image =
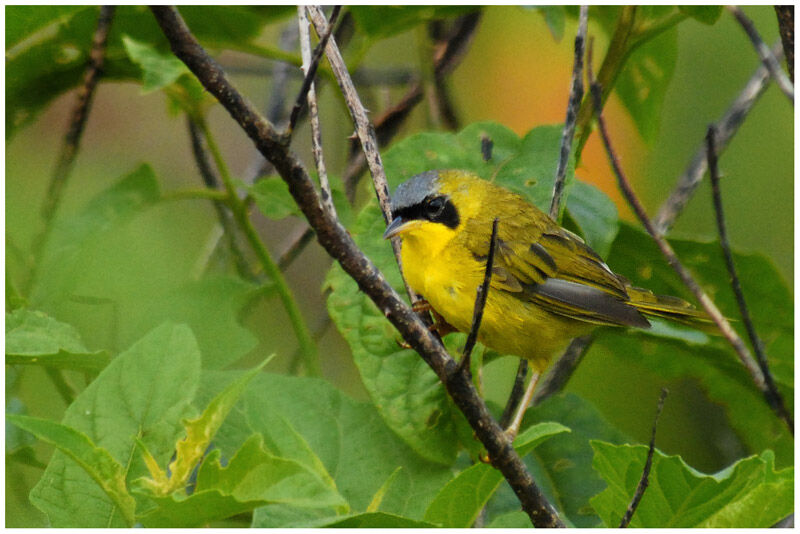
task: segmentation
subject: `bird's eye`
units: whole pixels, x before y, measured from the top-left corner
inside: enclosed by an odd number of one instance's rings
[[[442,197],[436,197],[427,202],[426,207],[426,214],[429,219],[434,219],[439,216],[442,212],[445,206],[445,199]]]

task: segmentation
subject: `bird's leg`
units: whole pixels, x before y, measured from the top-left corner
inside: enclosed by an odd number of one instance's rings
[[[517,434],[525,413],[532,399],[538,381],[541,373],[533,372],[529,384],[518,407],[517,411],[510,425],[505,431],[511,441],[513,441]]]
[[[430,330],[437,333],[441,337],[453,332],[457,331],[457,329],[451,325],[432,307],[428,301],[424,299],[420,299],[412,305],[412,310],[417,313],[431,312],[435,322],[430,326]],[[398,343],[403,349],[409,349],[412,347],[403,340],[398,341]]]

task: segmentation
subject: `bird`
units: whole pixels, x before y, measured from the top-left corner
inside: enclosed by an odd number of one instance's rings
[[[635,287],[624,277],[615,273],[580,237],[566,229],[520,195],[464,170],[431,170],[414,176],[400,184],[391,196],[390,203],[392,218],[383,235],[384,239],[399,237],[401,241],[401,269],[408,286],[421,296],[436,318],[440,334],[452,331],[470,332],[477,292],[484,279],[494,221],[498,220],[490,286],[478,335],[478,341],[497,352],[527,359],[533,372],[518,410],[506,433],[513,438],[516,434],[540,376],[553,358],[563,353],[572,339],[589,333],[600,326],[650,328],[648,317],[665,318],[707,331],[714,324],[707,314],[680,298],[655,294],[646,289]]]

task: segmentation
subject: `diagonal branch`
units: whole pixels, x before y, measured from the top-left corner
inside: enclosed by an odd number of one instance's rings
[[[661,415],[668,391],[666,388],[662,388],[658,402],[657,409],[652,428],[648,452],[642,474],[632,499],[622,519],[618,528],[626,528],[629,524],[649,484],[649,475],[652,465],[652,461],[655,449],[655,442],[657,426]]]
[[[763,394],[772,407],[771,400],[773,393],[769,391],[762,372],[742,340],[708,295],[700,286],[688,270],[680,261],[669,243],[657,231],[640,201],[632,189],[620,165],[616,154],[612,147],[602,114],[598,112],[596,118],[599,131],[611,165],[621,191],[648,233],[653,239],[670,265],[677,273],[684,283],[692,292],[723,335],[734,349],[756,386]],[[590,67],[589,72],[592,96],[595,102],[595,110],[601,110],[601,89],[594,80]],[[793,425],[786,421],[789,428],[793,430]]]
[[[688,167],[679,178],[673,191],[660,208],[654,220],[655,227],[660,235],[665,235],[683,210],[707,171],[707,163],[706,146],[703,142],[694,155]],[[735,100],[715,125],[717,132],[715,143],[715,151],[720,154],[727,146],[758,99],[764,92],[768,86],[770,75],[763,63],[756,70]],[[781,52],[778,43],[772,49],[779,56]]]
[[[794,78],[794,5],[775,5],[774,7],[778,20],[781,39],[790,79],[793,84]]]
[[[778,60],[761,38],[756,29],[752,21],[736,6],[727,6],[727,8],[734,16],[748,35],[762,62],[765,65],[776,84],[792,103],[794,102],[794,89],[792,83],[781,68]]]
[[[765,355],[763,344],[754,327],[740,284],[727,234],[720,190],[720,179],[717,164],[717,157],[714,150],[715,140],[715,128],[710,125],[706,138],[707,146],[709,171],[712,189],[712,194],[721,246],[725,259],[727,269],[731,279],[731,286],[735,295],[745,328],[747,332],[759,366],[763,374],[769,395],[767,399],[771,406],[788,425],[793,434],[794,423],[776,386]]]
[[[562,133],[560,148],[560,154],[555,177],[549,215],[552,219],[558,220],[562,195],[564,188],[567,167],[573,141],[578,112],[583,95],[583,61],[588,19],[588,6],[582,4],[580,8],[579,23],[574,45],[574,64],[565,122]]]
[[[315,231],[319,242],[356,282],[440,378],[454,402],[462,412],[491,457],[494,466],[502,472],[536,527],[564,526],[559,517],[536,484],[506,435],[495,421],[466,374],[458,371],[458,366],[435,336],[389,284],[383,275],[358,247],[338,220],[321,207],[320,199],[312,181],[296,156],[280,143],[273,126],[258,114],[257,110],[231,85],[224,72],[199,44],[174,8],[154,5],[151,9],[177,57],[184,62],[208,91],[218,100],[285,180],[291,194]]]

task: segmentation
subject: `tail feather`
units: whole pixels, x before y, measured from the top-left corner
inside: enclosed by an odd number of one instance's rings
[[[701,330],[712,333],[717,332],[717,326],[704,310],[699,310],[688,302],[676,297],[664,295],[657,295],[646,289],[635,287],[627,287],[627,291],[632,305],[646,315],[671,320]]]

